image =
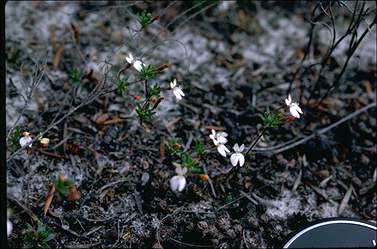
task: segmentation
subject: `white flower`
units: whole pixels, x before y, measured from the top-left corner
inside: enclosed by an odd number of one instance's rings
[[[132,64],[135,69],[140,72],[142,70],[142,66],[146,66],[145,65],[142,61],[138,60],[135,60],[132,54],[130,52],[127,58],[127,55],[126,57],[126,61],[130,64]]]
[[[11,220],[10,222],[8,218],[7,221],[7,236],[9,237],[12,231],[13,226],[11,222]]]
[[[375,240],[372,240],[373,246],[376,246],[377,245]]]
[[[21,147],[23,147],[27,145],[31,148],[32,146],[32,138],[31,138],[29,133],[28,132],[24,132],[23,135],[24,136],[20,138],[19,141]]]
[[[175,175],[177,176],[173,176],[170,180],[170,186],[172,190],[172,191],[176,192],[177,191],[181,192],[185,187],[186,183],[186,178],[184,176],[180,175]]]
[[[218,144],[217,149],[220,154],[224,157],[226,157],[227,153],[230,153],[229,149],[223,144]]]
[[[170,86],[173,91],[173,93],[178,100],[181,100],[184,95],[185,97],[185,95],[182,90],[178,85],[177,87],[177,82],[175,78],[171,83],[170,81]]]
[[[242,155],[242,151],[244,150],[244,145],[243,143],[240,147],[237,143],[233,146],[233,150],[236,152],[232,154],[230,158],[232,166],[236,166],[238,162],[240,166],[241,168],[244,164],[245,160],[243,153]]]
[[[229,135],[225,132],[220,132],[216,133],[216,131],[212,129],[211,131],[212,133],[209,137],[211,138],[213,142],[216,146],[220,144],[224,144],[228,141],[226,137]]]
[[[177,164],[176,167],[175,171],[177,174],[170,179],[170,186],[172,190],[172,191],[176,192],[177,191],[182,192],[186,185],[186,179],[184,175],[187,173],[188,169],[185,167],[182,168],[181,165]]]
[[[301,109],[298,104],[299,103],[293,102],[292,103],[292,99],[290,94],[289,94],[287,99],[285,99],[285,102],[286,104],[289,108],[290,113],[296,118],[300,118],[300,114],[304,114],[303,113]]]
[[[182,168],[180,165],[178,165],[175,170],[175,171],[177,174],[178,175],[183,176],[187,173],[188,169],[185,167]]]

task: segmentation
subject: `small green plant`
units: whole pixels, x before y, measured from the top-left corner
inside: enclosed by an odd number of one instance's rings
[[[200,141],[196,141],[195,146],[195,150],[197,154],[197,155],[201,156],[205,154],[206,152],[204,143]]]
[[[142,106],[138,103],[136,103],[136,112],[138,116],[141,123],[150,123],[152,120],[153,116],[155,113],[150,108],[150,104],[151,103],[147,102]]]
[[[265,127],[270,128],[277,128],[281,123],[283,118],[283,114],[279,112],[273,112],[267,111],[267,113],[266,111],[262,117],[262,120]]]
[[[82,75],[83,77],[83,72],[75,68],[73,68],[70,73],[69,76],[69,81],[70,85],[73,85],[71,86],[78,84],[80,82]]]
[[[141,70],[139,74],[139,79],[142,80],[148,80],[152,79],[155,75],[155,68],[151,65],[145,66],[143,64]]]
[[[115,82],[117,90],[116,88],[116,90],[117,94],[121,96],[125,96],[124,95],[126,92],[128,88],[128,77],[125,78],[121,80],[120,79]]]
[[[165,146],[167,153],[171,156],[179,156],[181,154],[182,150],[182,145],[175,139],[170,139],[165,142]]]
[[[198,163],[198,161],[193,158],[189,155],[185,154],[183,154],[181,158],[182,162],[182,166],[188,168],[188,169],[192,169],[195,168]]]
[[[155,85],[149,88],[148,95],[149,95],[148,98],[150,98],[154,96],[159,97],[160,95],[161,90],[159,85],[155,84]]]
[[[9,138],[11,150],[14,151],[18,150],[20,147],[19,140],[21,136],[21,128],[18,126],[16,126],[13,132],[10,136]]]
[[[55,182],[55,187],[56,189],[62,196],[67,197],[69,192],[69,188],[73,186],[73,182],[71,180],[67,179],[63,178],[65,177],[60,176]]]
[[[138,13],[138,21],[142,27],[142,29],[143,29],[150,24],[151,24],[153,19],[152,14],[144,10],[140,13]]]
[[[38,222],[37,229],[36,231],[30,224],[27,224],[27,228],[24,239],[23,249],[49,249],[51,248],[48,243],[53,239],[54,239],[55,235],[48,230],[46,228],[41,222]]]

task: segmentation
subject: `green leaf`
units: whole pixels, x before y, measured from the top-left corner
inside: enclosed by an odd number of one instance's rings
[[[138,14],[138,21],[142,27],[143,28],[145,28],[147,26],[151,23],[152,23],[152,18],[153,20],[152,14],[144,10],[143,12],[139,13]]]
[[[142,65],[142,68],[139,74],[139,79],[142,80],[148,80],[152,79],[155,75],[155,68],[151,65],[146,66]]]

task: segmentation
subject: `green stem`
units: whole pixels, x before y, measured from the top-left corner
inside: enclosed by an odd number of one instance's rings
[[[247,155],[254,147],[260,139],[266,130],[268,128],[264,127],[263,128],[263,129],[260,133],[256,139],[249,148],[245,154]]]

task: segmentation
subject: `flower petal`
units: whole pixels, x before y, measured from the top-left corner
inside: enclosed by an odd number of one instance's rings
[[[9,237],[12,232],[13,226],[11,222],[7,219],[7,236]]]
[[[238,158],[236,153],[235,153],[231,155],[230,160],[232,165],[235,166],[236,166],[238,162]]]
[[[172,190],[172,191],[176,192],[177,191],[181,192],[185,187],[186,183],[186,178],[183,176],[175,175],[177,176],[173,176],[170,180],[170,186]]]
[[[234,143],[233,149],[235,152],[239,152],[239,146],[237,142],[235,145]]]
[[[300,114],[298,113],[296,108],[294,107],[296,106],[291,106],[289,109],[291,114],[296,118],[300,118]]]
[[[239,152],[242,152],[243,151],[245,147],[244,144],[242,144],[239,149]]]
[[[126,56],[126,61],[131,64],[134,62],[134,59],[132,54],[130,52],[127,58]]]
[[[218,137],[217,139],[218,143],[223,144],[227,143],[228,140],[224,137]]]
[[[179,88],[174,88],[173,91],[173,93],[178,100],[181,100],[182,98],[182,97],[177,90]]]
[[[181,90],[183,89],[177,88],[177,92],[182,96],[185,96],[184,92]]]
[[[136,60],[133,64],[133,66],[136,70],[140,72],[142,69],[142,65],[144,65],[140,60]]]
[[[228,153],[230,152],[226,146],[222,144],[220,144],[217,148],[218,152],[224,157],[226,157],[226,153],[228,152]]]
[[[244,155],[240,153],[238,153],[239,164],[241,168],[244,164],[245,162],[245,160]]]

